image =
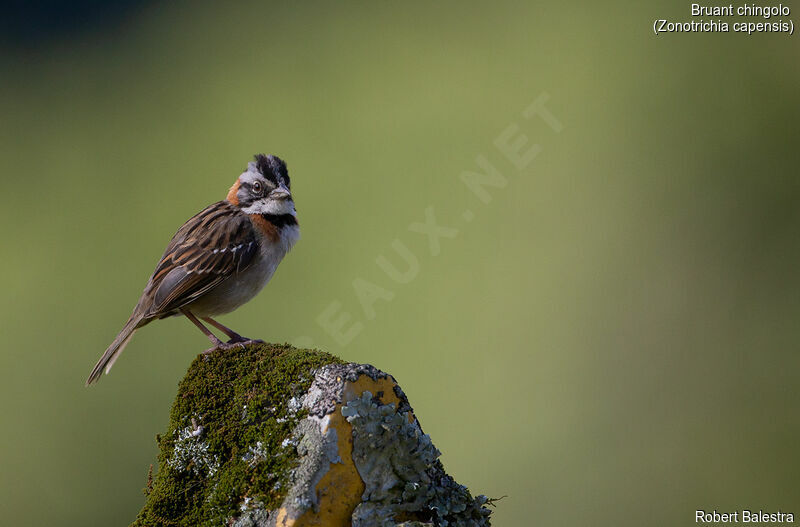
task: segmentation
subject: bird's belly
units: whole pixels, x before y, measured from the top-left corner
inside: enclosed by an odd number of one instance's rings
[[[197,316],[215,316],[231,312],[249,301],[257,295],[269,281],[277,268],[281,258],[266,258],[262,256],[244,271],[233,275],[225,280],[213,289],[187,306],[189,310]]]

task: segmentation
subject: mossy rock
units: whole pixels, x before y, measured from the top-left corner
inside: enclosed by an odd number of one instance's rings
[[[371,366],[345,363],[336,357],[320,351],[297,349],[287,345],[258,345],[197,357],[179,386],[166,434],[159,437],[159,472],[146,487],[147,501],[132,526],[173,526],[300,527],[304,525],[349,526],[361,527],[392,525],[489,525],[485,496],[474,498],[443,471],[436,449],[420,427],[405,396],[392,377]]]

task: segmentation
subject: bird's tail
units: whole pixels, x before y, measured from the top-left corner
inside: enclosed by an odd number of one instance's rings
[[[129,319],[126,324],[111,344],[106,350],[91,372],[86,382],[86,387],[98,380],[104,371],[107,374],[134,334],[137,329],[142,325],[142,318],[134,313]]]

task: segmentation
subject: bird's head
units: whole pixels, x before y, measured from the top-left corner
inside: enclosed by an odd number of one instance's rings
[[[291,193],[290,180],[285,162],[276,156],[271,155],[257,154],[254,161],[249,163],[246,171],[241,174],[230,190],[226,199],[231,203],[240,207],[243,212],[250,214],[286,215],[297,216]]]

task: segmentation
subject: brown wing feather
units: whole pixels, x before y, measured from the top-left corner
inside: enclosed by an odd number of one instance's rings
[[[237,207],[224,200],[208,207],[187,221],[174,236],[168,245],[144,292],[137,308],[145,319],[160,318],[175,313],[179,308],[188,304],[217,285],[230,276],[245,269],[251,264],[258,249],[258,240],[249,217]]]

